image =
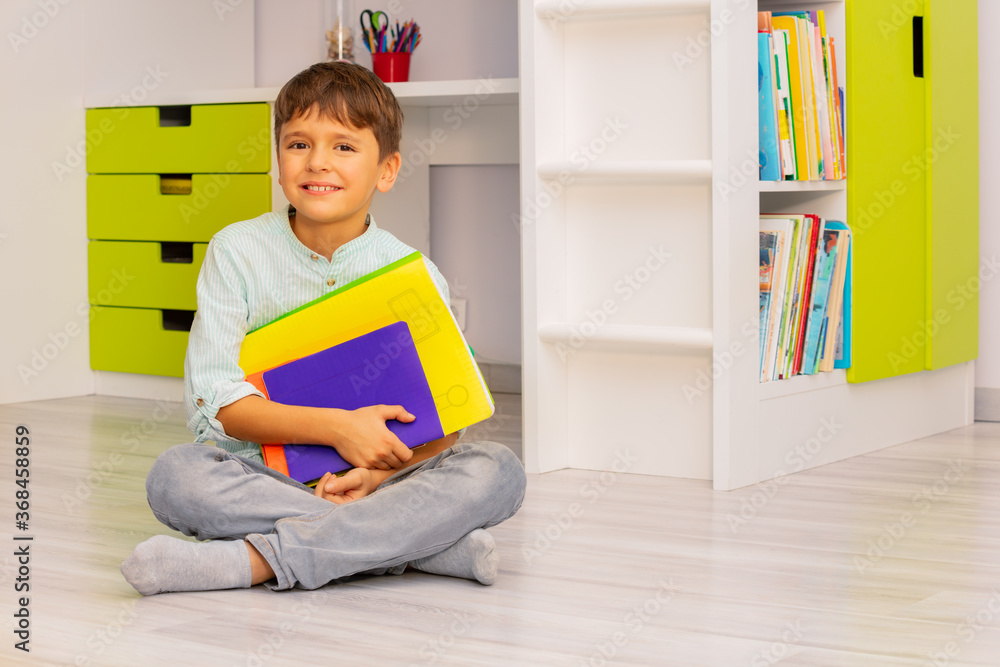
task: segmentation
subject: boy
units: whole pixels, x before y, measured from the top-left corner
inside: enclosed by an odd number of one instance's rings
[[[401,109],[390,90],[368,69],[347,63],[319,63],[296,75],[280,91],[274,109],[279,181],[290,204],[287,210],[228,226],[212,239],[198,281],[198,309],[190,336],[185,365],[185,398],[190,427],[199,443],[214,439],[220,447],[192,443],[173,447],[157,457],[145,484],[153,515],[170,527],[208,542],[194,543],[160,534],[140,544],[121,567],[124,577],[141,593],[239,588],[267,582],[271,589],[316,588],[353,573],[400,574],[406,567],[493,583],[498,565],[492,537],[483,529],[506,520],[519,509],[526,484],[522,466],[509,449],[496,443],[456,444],[456,433],[410,451],[385,425],[386,420],[413,421],[405,406],[372,406],[353,411],[289,406],[267,401],[244,377],[236,359],[246,333],[320,296],[414,251],[377,226],[367,213],[375,191],[388,192],[400,168]],[[332,446],[355,468],[340,478],[326,474],[313,490],[265,466],[257,443],[314,443]],[[447,285],[435,266],[424,259],[447,304]]]

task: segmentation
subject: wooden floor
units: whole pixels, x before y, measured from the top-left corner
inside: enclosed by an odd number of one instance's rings
[[[419,573],[362,579],[313,591],[274,592],[263,589],[139,597],[122,578],[117,567],[138,541],[168,530],[153,519],[143,496],[143,478],[158,451],[189,439],[180,405],[134,400],[87,397],[0,407],[5,534],[30,535],[30,656],[13,649],[14,581],[18,574],[12,539],[0,551],[0,588],[6,626],[0,664],[61,665],[597,665],[610,664],[704,666],[759,665],[999,665],[1000,657],[1000,424],[980,424],[736,492],[712,492],[709,483],[608,472],[566,471],[531,477],[520,514],[493,530],[502,559],[499,580],[493,587]],[[18,423],[31,428],[30,530],[13,530],[14,427]],[[517,430],[517,397],[506,406],[507,422],[488,431],[495,440]],[[622,443],[619,467],[642,472],[628,461],[628,443]]]

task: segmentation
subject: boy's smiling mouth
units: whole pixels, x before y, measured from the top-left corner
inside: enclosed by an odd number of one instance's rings
[[[342,188],[333,185],[325,184],[305,184],[301,187],[307,191],[313,193],[321,193],[341,190]]]

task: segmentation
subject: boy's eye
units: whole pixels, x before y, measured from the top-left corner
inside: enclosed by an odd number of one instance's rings
[[[350,145],[344,144],[339,144],[341,145],[336,146],[335,150],[337,151],[341,151],[346,152],[355,150]]]
[[[298,142],[293,142],[287,147],[290,149],[302,149],[306,148],[306,144],[304,142],[300,142],[296,141]]]

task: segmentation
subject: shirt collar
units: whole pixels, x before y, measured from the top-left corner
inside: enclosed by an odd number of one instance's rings
[[[294,233],[291,227],[288,214],[288,207],[276,213],[283,234],[290,243],[295,251],[310,257],[316,253],[301,242]],[[365,232],[360,236],[342,245],[337,251],[360,250],[373,243],[378,229],[373,216],[369,213],[367,217]]]

